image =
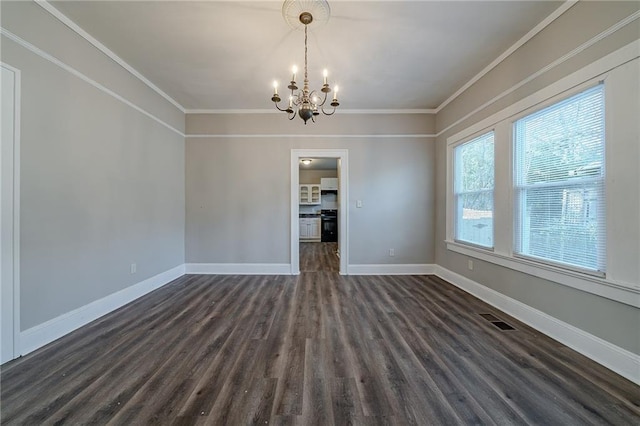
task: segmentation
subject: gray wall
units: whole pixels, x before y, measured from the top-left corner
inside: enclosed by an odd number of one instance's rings
[[[21,204],[20,227],[20,299],[21,329],[25,330],[184,263],[184,137],[7,38],[2,37],[2,61],[22,71],[20,186]],[[32,2],[2,2],[2,26],[180,130],[185,126],[182,113]],[[130,263],[137,263],[137,274],[130,274]]]
[[[637,328],[640,323],[640,310],[631,306],[541,279],[490,263],[475,259],[473,272],[467,269],[467,257],[447,250],[445,242],[446,210],[446,138],[452,135],[529,95],[638,38],[640,31],[637,20],[598,42],[558,67],[552,69],[501,100],[483,108],[458,124],[454,123],[494,97],[636,11],[640,5],[636,2],[579,2],[539,34],[527,43],[440,112],[436,118],[437,130],[443,132],[437,137],[436,160],[437,169],[436,182],[436,228],[435,243],[436,263],[446,268],[621,347],[635,353],[640,353],[640,335]]]
[[[433,132],[432,122],[423,115],[363,116],[337,113],[333,118],[323,117],[323,124],[307,124],[304,135],[287,137],[268,137],[264,135],[294,133],[303,125],[289,122],[284,115],[262,114],[243,116],[237,123],[229,115],[223,120],[217,115],[187,115],[187,134],[195,135],[235,133],[262,135],[253,137],[230,137],[188,138],[186,144],[186,258],[188,263],[275,263],[288,264],[290,260],[290,161],[291,149],[310,149],[325,148],[349,150],[349,228],[350,248],[349,259],[351,264],[420,263],[433,263],[434,201],[434,147],[431,137],[379,136],[379,134],[423,135]],[[318,132],[334,135],[348,135],[329,137],[307,137]],[[363,200],[363,208],[355,209],[355,200]],[[388,257],[388,248],[395,248],[395,257]],[[386,128],[378,127],[380,122],[391,123]]]

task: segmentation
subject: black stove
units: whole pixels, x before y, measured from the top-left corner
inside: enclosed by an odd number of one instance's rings
[[[321,242],[338,242],[338,211],[335,209],[322,209],[321,212]]]

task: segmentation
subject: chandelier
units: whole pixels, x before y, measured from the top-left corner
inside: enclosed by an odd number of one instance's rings
[[[297,114],[305,123],[310,119],[315,123],[315,118],[321,112],[325,115],[333,115],[339,104],[337,97],[338,91],[338,86],[334,87],[332,100],[329,104],[333,109],[328,112],[324,107],[332,90],[327,80],[328,74],[326,68],[323,72],[323,84],[320,89],[321,95],[315,90],[310,90],[308,76],[308,42],[308,27],[314,20],[313,12],[317,12],[320,21],[327,21],[330,13],[329,6],[326,0],[286,0],[283,5],[283,16],[290,26],[297,28],[300,24],[304,25],[304,75],[303,86],[301,90],[297,86],[296,80],[297,66],[293,67],[291,81],[287,87],[290,91],[287,108],[282,108],[278,105],[281,99],[278,93],[278,81],[273,81],[274,93],[271,99],[278,110],[287,113],[289,120],[293,120]]]

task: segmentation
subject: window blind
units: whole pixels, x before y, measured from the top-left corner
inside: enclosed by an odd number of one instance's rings
[[[454,198],[456,215],[454,224],[455,240],[491,248],[493,247],[493,216],[494,204],[493,200],[494,182],[494,132],[492,131],[455,147],[454,152]]]
[[[588,270],[604,273],[606,265],[605,192],[604,188],[605,164],[604,86],[600,84],[578,94],[516,121],[514,125],[514,148],[515,242],[516,254]]]

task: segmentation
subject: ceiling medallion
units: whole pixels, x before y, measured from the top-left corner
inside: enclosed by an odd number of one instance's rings
[[[333,115],[339,104],[337,97],[338,85],[334,87],[332,100],[329,105],[334,108],[329,112],[325,111],[324,106],[332,90],[328,82],[328,74],[326,68],[323,73],[323,84],[320,90],[323,94],[321,103],[317,91],[309,89],[307,52],[308,30],[309,25],[317,26],[327,22],[330,15],[330,9],[327,0],[285,0],[282,9],[282,13],[285,20],[292,28],[297,29],[302,25],[304,26],[304,77],[302,91],[298,87],[296,81],[297,66],[292,67],[292,79],[287,87],[290,91],[287,108],[281,108],[278,104],[281,100],[278,91],[278,81],[273,81],[274,93],[271,99],[278,110],[286,112],[291,121],[297,115],[306,123],[310,119],[315,123],[315,116],[319,115],[320,111],[325,115]]]

